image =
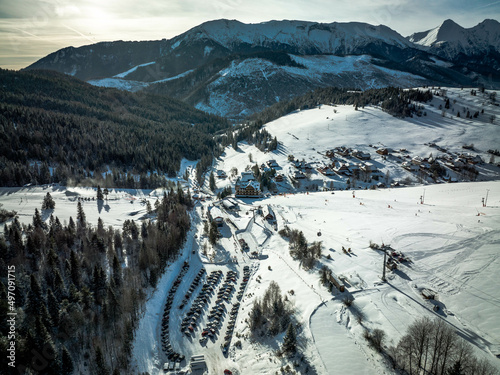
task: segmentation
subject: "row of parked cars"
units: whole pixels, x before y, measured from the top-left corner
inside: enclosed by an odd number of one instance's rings
[[[180,328],[183,333],[190,337],[195,330],[198,322],[198,321],[202,315],[222,276],[222,270],[217,270],[210,273],[202,287],[198,295],[194,300],[190,308],[186,313],[186,315],[182,321]],[[185,300],[191,296],[187,294],[194,292],[193,284],[185,297]],[[199,283],[196,280],[192,283]]]
[[[183,309],[188,303],[191,297],[195,290],[201,282],[203,276],[205,275],[206,271],[204,268],[201,268],[198,273],[195,277],[190,286],[188,290],[184,296],[183,300],[179,306],[178,307],[179,309]]]
[[[243,272],[243,279],[240,285],[237,295],[237,301],[232,307],[229,313],[230,318],[229,319],[227,327],[226,334],[224,337],[224,342],[222,345],[222,350],[225,355],[229,348],[230,343],[233,335],[236,319],[240,306],[240,302],[243,297],[245,288],[246,288],[250,275],[250,271],[249,266],[245,266]]]
[[[184,360],[185,356],[181,354],[174,351],[171,345],[170,340],[169,329],[170,313],[172,306],[175,294],[184,276],[187,272],[189,268],[189,264],[185,261],[179,274],[175,280],[168,294],[166,301],[163,315],[162,319],[161,336],[162,349],[166,354],[169,360],[173,362],[180,362]]]
[[[216,332],[217,334],[222,324],[227,311],[226,309],[225,302],[229,303],[235,289],[234,284],[237,282],[238,276],[235,271],[229,271],[226,275],[224,283],[221,286],[217,293],[217,298],[214,305],[208,315],[208,325],[203,329],[201,338],[199,341],[202,346],[207,342],[208,338],[215,338]]]

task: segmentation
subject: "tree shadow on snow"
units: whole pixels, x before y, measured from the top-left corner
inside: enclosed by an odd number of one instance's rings
[[[44,209],[43,211],[42,209],[41,216],[42,220],[45,221],[53,214],[54,210],[55,209]]]

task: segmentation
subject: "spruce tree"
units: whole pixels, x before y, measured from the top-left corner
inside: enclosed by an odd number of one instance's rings
[[[47,192],[47,193],[43,200],[42,205],[42,210],[50,209],[54,209],[55,207],[55,202],[51,196],[50,192]]]
[[[43,348],[46,358],[54,358],[51,363],[51,367],[57,368],[58,354],[53,340],[46,326],[40,317],[37,317],[35,324],[34,339],[34,343],[36,350],[41,350],[38,348]],[[59,372],[51,372],[55,374]]]
[[[99,185],[97,188],[97,200],[99,201],[103,201],[104,199],[103,193]]]
[[[85,228],[86,226],[86,216],[80,201],[77,204],[77,220],[78,228]]]
[[[80,262],[76,254],[72,249],[70,256],[70,269],[71,279],[74,285],[78,288],[80,287],[81,283],[81,269]]]
[[[47,305],[49,314],[54,325],[54,326],[58,326],[59,325],[60,315],[60,306],[58,301],[51,288],[49,288],[47,294]]]
[[[216,187],[216,184],[214,174],[213,172],[210,173],[209,182],[209,187],[211,191],[215,191]]]
[[[75,233],[76,229],[76,226],[74,221],[72,217],[73,216],[70,216],[68,226],[67,228],[70,236],[73,237]]]
[[[110,375],[110,371],[105,361],[101,348],[98,345],[95,351],[95,359],[96,371],[96,375]]]
[[[282,349],[283,353],[293,353],[296,351],[297,343],[296,333],[292,323],[291,322],[288,326],[283,342],[283,344]]]
[[[34,274],[31,274],[30,279],[30,288],[28,292],[27,304],[25,310],[26,313],[35,317],[40,317],[41,313],[41,306],[43,302],[42,290],[38,281]]]
[[[65,346],[62,347],[61,360],[61,374],[64,375],[69,375],[73,373],[74,369],[73,359],[72,358],[68,350]]]
[[[122,283],[122,271],[121,266],[118,259],[116,255],[114,255],[112,264],[113,272],[113,280],[117,288],[121,287]]]
[[[215,221],[212,221],[210,225],[209,234],[209,241],[212,246],[213,246],[217,243],[218,237],[218,232],[217,223],[216,225]]]
[[[35,228],[39,228],[43,229],[45,228],[45,224],[42,219],[40,213],[36,207],[35,209],[35,213],[33,217],[33,227]]]

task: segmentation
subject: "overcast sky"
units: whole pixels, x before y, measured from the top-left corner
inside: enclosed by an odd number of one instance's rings
[[[383,24],[392,28],[404,36],[436,27],[449,18],[464,27],[472,27],[487,18],[500,20],[500,0],[306,0],[154,0],[82,0],[78,1],[60,0],[0,0],[0,67],[12,69],[23,68],[52,52],[68,46],[80,46],[102,41],[125,40],[154,40],[173,37],[205,21],[222,18],[233,19],[248,23],[254,23],[272,20],[292,19],[323,22],[341,22],[358,21],[376,25]]]

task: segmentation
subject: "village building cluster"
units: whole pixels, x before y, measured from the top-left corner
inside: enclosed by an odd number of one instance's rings
[[[453,153],[434,143],[426,143],[427,146],[437,151],[430,150],[428,157],[413,155],[405,148],[394,149],[379,145],[367,145],[374,150],[374,156],[364,148],[352,148],[344,146],[338,146],[317,154],[321,155],[320,159],[300,160],[293,155],[288,155],[287,161],[281,165],[274,159],[270,159],[240,173],[234,184],[234,196],[238,198],[258,198],[268,194],[289,193],[301,191],[332,190],[358,188],[379,188],[394,187],[410,184],[417,181],[421,182],[438,183],[477,180],[479,174],[478,167],[486,162],[475,152],[472,145],[464,145],[464,152],[458,153]],[[227,172],[219,168],[214,175],[219,179],[227,179]],[[393,173],[398,167],[407,172]],[[266,182],[262,176],[266,176]]]

